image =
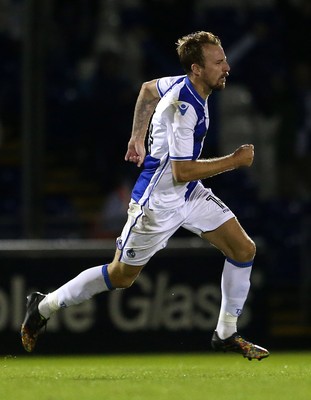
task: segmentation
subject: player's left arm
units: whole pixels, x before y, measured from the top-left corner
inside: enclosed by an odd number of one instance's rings
[[[249,167],[252,165],[254,157],[254,146],[251,144],[245,144],[237,148],[233,153],[223,156],[209,159],[205,159],[182,161],[176,161],[172,160],[172,170],[175,181],[181,183],[208,178],[213,176],[219,174],[242,167]]]
[[[169,149],[172,171],[175,182],[182,183],[209,178],[209,177],[242,167],[251,167],[254,157],[254,146],[251,144],[244,144],[230,154],[219,157],[207,159],[192,159],[197,155],[193,154],[194,148],[194,128],[197,123],[197,116],[194,107],[188,102],[178,102],[172,103],[171,107],[166,110],[167,119],[168,123],[167,126]]]

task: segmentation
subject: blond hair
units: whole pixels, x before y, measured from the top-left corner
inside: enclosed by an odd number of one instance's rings
[[[191,72],[191,65],[195,63],[201,66],[205,65],[204,64],[204,58],[202,50],[203,46],[208,44],[221,46],[221,42],[219,37],[210,32],[203,31],[199,31],[187,35],[180,38],[176,43],[177,47],[176,49],[178,54],[181,65],[185,71],[187,73]]]

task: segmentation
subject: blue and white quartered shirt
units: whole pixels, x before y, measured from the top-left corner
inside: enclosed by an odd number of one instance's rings
[[[148,153],[144,162],[144,169],[139,176],[132,191],[132,199],[141,205],[146,205],[152,209],[173,209],[182,206],[198,183],[198,180],[186,183],[177,183],[174,179],[172,174],[171,161],[197,160],[200,156],[209,124],[209,118],[207,101],[198,94],[187,76],[161,78],[157,82],[157,88],[161,97],[151,121],[148,143]]]

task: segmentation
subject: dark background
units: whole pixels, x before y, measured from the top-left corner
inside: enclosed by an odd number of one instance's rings
[[[103,259],[99,250],[85,257],[73,248],[70,262],[58,253],[60,239],[63,247],[69,246],[67,240],[79,240],[81,250],[91,241],[100,239],[102,247],[117,236],[125,221],[131,187],[139,172],[137,167],[124,161],[136,98],[142,82],[157,77],[182,74],[176,54],[175,43],[179,37],[197,30],[211,31],[220,37],[231,67],[225,91],[212,94],[209,101],[211,123],[202,157],[211,157],[229,153],[241,144],[250,142],[255,144],[255,161],[252,168],[231,172],[204,181],[235,212],[243,226],[254,239],[260,251],[255,263],[263,278],[257,302],[251,304],[255,317],[251,326],[245,326],[246,332],[277,347],[307,347],[311,336],[310,207],[311,162],[310,157],[311,102],[310,79],[310,28],[311,2],[306,0],[227,1],[181,0],[116,1],[56,0],[0,0],[0,240],[1,298],[10,298],[9,282],[16,274],[24,277],[32,288],[56,287],[85,267]],[[210,254],[200,255],[190,246],[188,260],[178,257],[163,264],[175,281],[185,281],[195,290],[197,280],[218,282],[219,275],[205,276],[202,271],[204,262],[222,267],[222,258],[216,260]],[[3,300],[0,320],[14,350],[12,331],[17,336],[20,316],[15,316],[14,324],[6,324],[7,300]],[[58,254],[47,261],[47,256],[37,251],[41,240]],[[206,332],[191,328],[188,339],[198,334],[195,346],[202,348]],[[139,344],[134,346],[136,352],[150,345],[144,334],[136,332]],[[192,236],[180,230],[174,237],[185,240],[184,249],[188,246]],[[152,263],[147,267],[153,281],[157,281],[159,271]],[[195,262],[200,266],[195,275],[188,272]],[[24,258],[17,256],[19,247],[26,248]],[[123,349],[113,328],[111,338],[116,338],[117,347]],[[173,334],[174,350],[184,349],[176,344]],[[42,265],[46,266],[44,276],[38,267]]]

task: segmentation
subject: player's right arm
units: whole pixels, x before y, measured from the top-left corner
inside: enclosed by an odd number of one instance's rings
[[[128,143],[128,148],[124,160],[136,163],[139,168],[142,164],[146,155],[145,144],[145,139],[150,120],[161,97],[166,93],[168,89],[185,77],[185,75],[180,75],[178,76],[164,77],[145,82],[142,85],[135,105],[134,112],[131,137]]]
[[[128,143],[128,148],[124,160],[136,163],[139,168],[144,160],[146,152],[145,147],[145,139],[150,119],[160,98],[157,88],[157,79],[151,81],[145,82],[142,85],[135,105],[131,137]]]

